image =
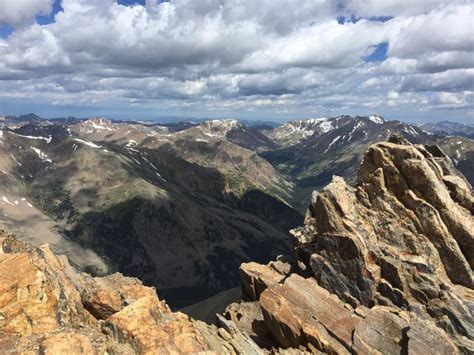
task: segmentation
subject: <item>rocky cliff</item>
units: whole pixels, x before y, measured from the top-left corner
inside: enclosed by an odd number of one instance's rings
[[[313,194],[304,226],[291,231],[295,246],[295,257],[293,261],[280,260],[264,266],[254,263],[242,264],[241,269],[242,284],[246,301],[228,307],[226,317],[235,321],[239,327],[257,339],[259,344],[276,343],[282,347],[302,347],[307,350],[334,353],[474,353],[474,300],[473,283],[474,241],[473,196],[471,186],[455,171],[449,159],[435,146],[415,146],[395,136],[391,141],[375,144],[369,148],[359,169],[358,184],[349,187],[342,178],[337,177],[323,190]]]

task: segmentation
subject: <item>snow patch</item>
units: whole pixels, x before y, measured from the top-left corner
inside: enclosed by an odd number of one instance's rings
[[[102,147],[94,143],[87,141],[76,138],[74,138],[74,140],[81,143],[93,148],[102,148]]]
[[[332,122],[328,121],[323,121],[320,125],[321,130],[323,134],[328,132],[334,129]]]
[[[418,133],[412,126],[404,126],[403,129],[405,132],[415,137],[420,135]]]
[[[38,156],[43,162],[47,162],[52,163],[52,160],[48,158],[48,156],[39,149],[34,147],[31,147],[31,149],[35,151],[35,152]]]
[[[12,205],[14,205],[14,203],[10,202],[6,196],[4,194],[2,197],[2,201],[5,203]]]
[[[327,148],[323,153],[323,154],[327,153],[332,146],[334,144],[342,137],[338,136],[337,137],[333,139],[333,141],[329,144]]]
[[[134,140],[130,139],[129,142],[124,146],[128,147],[132,147],[137,145],[137,142]]]
[[[349,134],[349,137],[347,142],[350,142],[352,140],[353,136],[352,136],[355,131],[360,127],[361,127],[363,123],[361,122],[363,121],[359,121],[353,128]]]
[[[21,167],[23,165],[13,156],[14,155],[10,153],[11,158],[17,163],[17,165]]]
[[[49,144],[51,142],[52,138],[52,136],[47,137],[37,136],[31,136],[23,135],[12,132],[9,132],[17,136],[24,138],[38,140],[44,140]]]
[[[98,130],[103,130],[114,131],[109,127],[100,125],[93,123],[92,122],[92,127]]]
[[[368,117],[369,120],[377,124],[381,124],[385,123],[385,120],[378,115],[374,114],[376,115],[372,115]]]
[[[321,118],[315,118],[300,120],[295,120],[288,122],[275,130],[276,134],[275,138],[280,139],[294,138],[298,141],[300,141],[315,134],[316,131],[319,131],[320,135],[326,133],[336,128],[333,123],[335,122],[329,118],[323,117]]]

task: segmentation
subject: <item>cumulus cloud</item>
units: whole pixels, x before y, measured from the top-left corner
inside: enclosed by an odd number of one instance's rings
[[[453,5],[440,7],[426,14],[413,17],[405,18],[399,21],[396,32],[392,38],[390,43],[389,54],[401,58],[409,58],[423,54],[449,51],[454,52],[468,52],[473,50],[474,42],[473,30],[474,6],[469,5]]]
[[[289,67],[323,67],[336,68],[347,67],[357,64],[364,55],[368,54],[369,48],[388,39],[384,24],[363,20],[355,24],[349,23],[341,25],[334,19],[317,25],[303,27],[287,36],[276,38],[268,38],[267,42],[263,49],[257,50],[245,58],[241,63],[241,67],[248,70],[264,70]]]
[[[0,0],[0,26],[6,25],[13,26],[23,25],[34,21],[36,15],[50,15],[52,8],[53,0]]]
[[[427,13],[449,2],[445,0],[365,0],[349,0],[346,7],[348,11],[350,11],[360,16],[367,17],[392,16],[412,16]],[[450,0],[449,4],[462,4],[468,3],[468,0]]]
[[[18,26],[13,34],[0,40],[0,105],[10,97],[28,99],[32,97],[46,104],[66,104],[71,102],[95,105],[127,105],[210,111],[219,109],[298,115],[313,111],[342,113],[346,110],[383,110],[388,107],[417,111],[422,104],[434,109],[448,105],[469,109],[473,80],[474,40],[472,25],[474,5],[467,1],[420,0],[404,1],[348,0],[342,1],[284,0],[280,1],[266,0],[252,2],[235,0],[175,0],[167,2],[147,0],[145,5],[123,6],[112,0],[62,0],[63,11],[55,14],[54,22],[47,25],[32,24],[25,26],[35,15],[49,13],[52,1],[0,1],[0,23]],[[377,62],[364,61],[379,43],[388,43],[386,57]],[[338,22],[337,17],[354,15],[357,21]],[[379,16],[390,16],[380,22]]]
[[[454,92],[472,90],[474,81],[474,69],[461,69],[457,70],[451,70],[439,73],[431,74],[417,74],[407,77],[404,81],[401,87],[401,91],[437,91]]]

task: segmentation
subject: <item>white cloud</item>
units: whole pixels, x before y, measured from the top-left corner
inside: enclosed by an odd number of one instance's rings
[[[468,5],[455,5],[443,6],[436,9],[427,14],[395,20],[397,28],[390,41],[389,55],[401,58],[413,58],[425,54],[448,51],[453,53],[460,52],[472,52],[474,45],[473,27],[474,7],[472,3]]]
[[[363,20],[354,24],[350,23],[343,25],[338,24],[336,20],[332,19],[321,24],[303,27],[287,36],[275,38],[269,37],[263,49],[253,52],[242,61],[241,68],[248,70],[264,70],[289,67],[308,67],[317,66],[334,68],[347,67],[354,65],[360,62],[362,56],[368,54],[369,48],[388,39],[384,24]]]
[[[447,3],[454,4],[459,4],[468,3],[468,0],[452,0],[448,1],[444,0],[349,0],[346,5],[347,11],[351,11],[359,16],[366,17],[391,16],[412,16],[427,13]]]
[[[436,91],[456,92],[469,90],[473,90],[474,76],[474,68],[466,69],[449,70],[444,72],[431,74],[416,74],[406,77],[401,87],[401,91],[431,91],[438,92]]]
[[[154,106],[188,109],[266,110],[279,113],[318,110],[339,114],[345,110],[372,109],[388,107],[418,110],[424,103],[432,109],[450,104],[469,109],[472,86],[474,62],[472,27],[474,5],[465,1],[397,1],[393,0],[349,1],[322,1],[266,0],[251,2],[235,0],[178,0],[167,2],[148,0],[146,5],[123,6],[112,0],[62,0],[63,11],[55,15],[55,22],[48,25],[19,26],[11,36],[0,41],[0,105],[10,97],[29,99],[58,104],[79,103],[94,105],[141,105],[146,108]],[[8,23],[24,23],[36,14],[49,11],[51,2],[5,1],[0,0],[0,4],[30,4],[28,17],[10,5]],[[363,58],[372,52],[378,43],[388,42],[387,60],[366,64]],[[387,15],[395,17],[385,22],[366,19],[340,24],[335,19],[340,14],[366,17]]]
[[[465,97],[462,95],[458,95],[453,93],[445,92],[440,92],[442,93],[438,93],[437,97],[439,101],[443,104],[462,105],[465,101]]]
[[[0,0],[0,26],[6,25],[15,26],[22,25],[33,22],[36,15],[50,15],[52,8],[53,0]]]

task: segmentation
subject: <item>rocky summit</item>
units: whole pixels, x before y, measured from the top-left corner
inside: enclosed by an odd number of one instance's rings
[[[47,245],[35,249],[5,233],[0,239],[0,349],[5,353],[230,353],[253,354],[275,353],[386,354],[469,354],[474,352],[474,285],[472,269],[474,262],[474,199],[471,185],[453,166],[451,161],[438,146],[413,145],[399,136],[370,146],[360,166],[356,184],[350,185],[337,176],[321,191],[313,193],[303,226],[290,231],[294,254],[280,257],[266,265],[251,262],[240,265],[242,299],[229,305],[214,326],[195,320],[180,312],[173,312],[157,296],[153,288],[143,286],[138,280],[117,274],[99,277],[77,272],[64,257],[54,255]]]
[[[230,306],[226,312],[227,317],[236,321],[241,329],[257,329],[265,342],[272,341],[283,347],[301,347],[309,351],[335,353],[401,353],[424,354],[472,353],[474,349],[474,332],[473,249],[474,241],[473,196],[471,186],[453,167],[450,161],[437,146],[412,145],[400,137],[392,137],[390,141],[372,145],[368,150],[360,167],[357,184],[350,186],[338,176],[322,191],[313,193],[304,226],[291,231],[294,243],[295,257],[292,261],[278,260],[265,266],[250,262],[241,266],[242,283],[246,301]],[[239,316],[247,309],[255,310],[251,316]]]

